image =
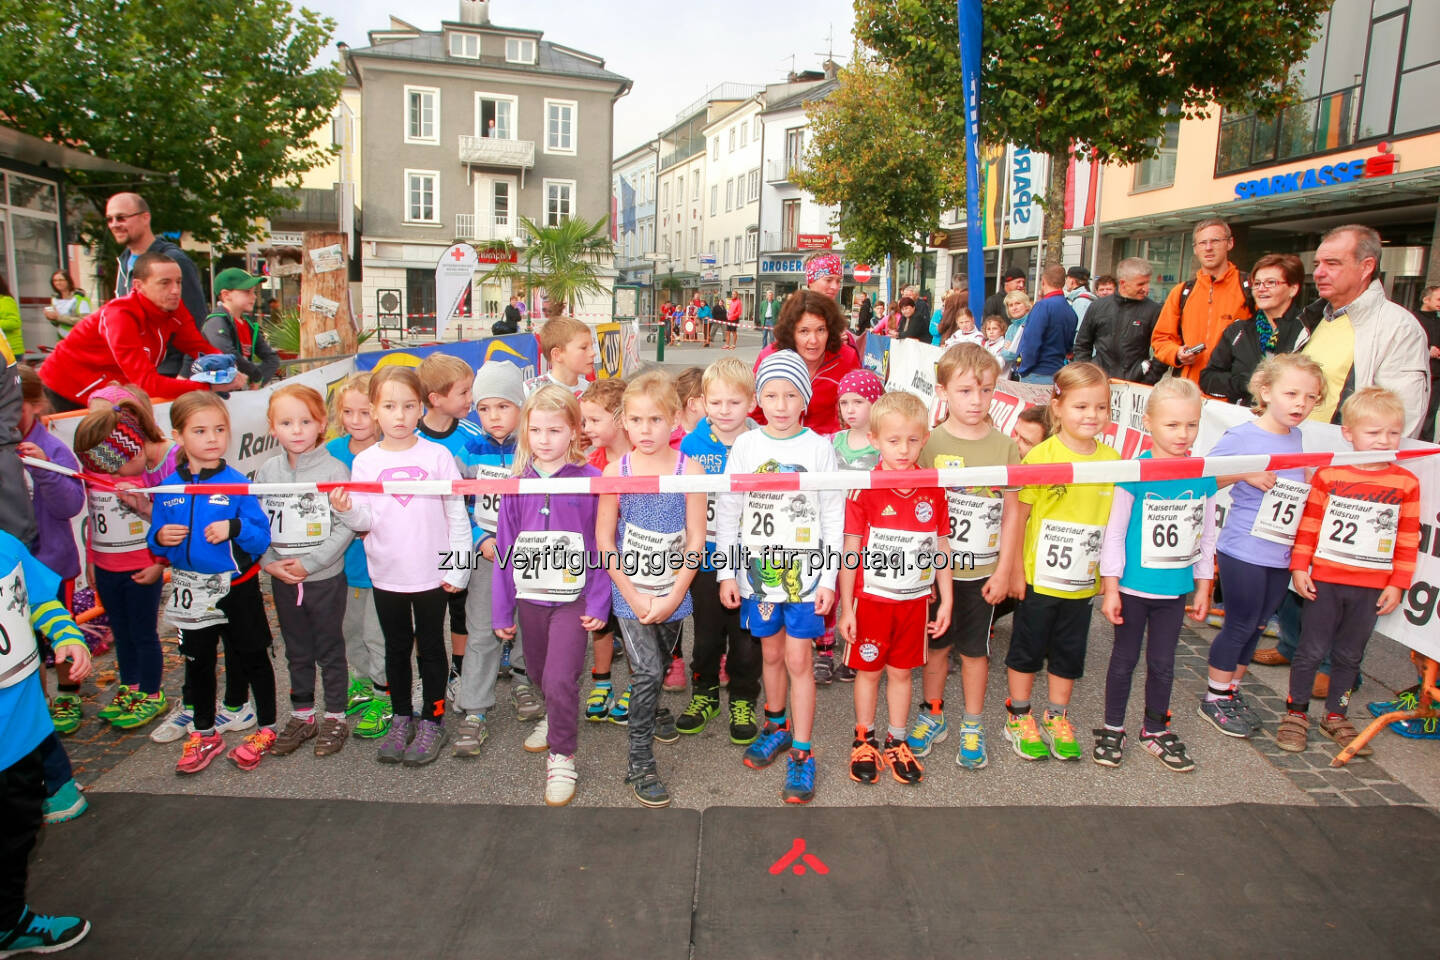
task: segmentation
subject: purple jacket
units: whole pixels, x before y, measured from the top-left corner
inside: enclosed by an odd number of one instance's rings
[[[40,468],[27,467],[33,490],[33,507],[38,529],[34,556],[65,581],[80,574],[79,554],[71,520],[85,508],[84,484],[79,480]],[[80,466],[76,457],[66,444],[48,431],[38,418],[22,441],[33,443],[42,449],[51,463],[79,471]]]
[[[502,565],[503,559],[513,546],[519,533],[552,530],[569,530],[581,533],[587,555],[592,558],[599,554],[596,543],[597,497],[589,494],[507,494],[501,498],[495,540],[497,562],[492,584],[493,592],[492,624],[496,630],[515,626],[516,592],[512,569]],[[585,614],[598,620],[608,620],[611,607],[610,577],[605,569],[588,569],[583,594]],[[601,471],[590,465],[567,464],[554,474],[555,478],[601,476]],[[521,478],[539,478],[532,464],[521,474]],[[525,601],[555,607],[561,604],[542,601]]]

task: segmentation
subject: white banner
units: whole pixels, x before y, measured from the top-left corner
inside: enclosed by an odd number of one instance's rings
[[[1048,182],[1049,156],[1039,153],[1034,153],[1027,148],[1011,144],[1008,148],[1008,155],[1010,192],[1009,201],[1010,214],[1008,239],[1012,241],[1031,239],[1041,236],[1041,207],[1038,201],[1043,200]]]
[[[449,247],[439,258],[435,273],[437,318],[436,323],[436,340],[443,340],[447,326],[456,316],[463,297],[469,289],[478,261],[477,249],[467,243],[456,243]]]

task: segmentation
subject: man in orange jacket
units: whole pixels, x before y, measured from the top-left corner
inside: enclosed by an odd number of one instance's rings
[[[1151,347],[1155,357],[1163,363],[1179,369],[1183,376],[1197,383],[1222,332],[1234,321],[1252,317],[1253,308],[1248,281],[1227,258],[1235,243],[1229,226],[1219,218],[1201,221],[1194,229],[1192,243],[1200,267],[1194,279],[1172,289],[1164,304],[1152,334]]]

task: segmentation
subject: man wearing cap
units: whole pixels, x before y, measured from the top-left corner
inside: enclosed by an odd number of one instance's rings
[[[246,375],[252,384],[262,386],[269,382],[279,367],[279,357],[265,338],[254,312],[257,297],[256,289],[264,280],[241,269],[232,267],[224,270],[216,277],[214,287],[217,309],[207,315],[203,328],[204,337],[218,350],[235,356],[237,369]]]
[[[1026,286],[1026,272],[1016,267],[1011,267],[1004,272],[1002,288],[989,296],[984,303],[982,311],[982,317],[976,318],[977,323],[987,316],[996,315],[1004,317],[1008,316],[1004,304],[1005,297],[1008,293],[1016,291],[1024,291]]]
[[[1096,298],[1089,288],[1090,271],[1082,266],[1074,266],[1067,269],[1064,287],[1064,296],[1076,314],[1078,323],[1083,323],[1088,307]]]

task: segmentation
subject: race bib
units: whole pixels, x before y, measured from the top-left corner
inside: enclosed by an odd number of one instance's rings
[[[716,520],[716,508],[715,493],[707,493],[706,520],[706,537],[707,543],[713,544],[717,541]]]
[[[114,492],[94,490],[89,492],[87,502],[89,516],[92,548],[98,553],[123,553],[146,547],[149,524],[144,518],[124,504]]]
[[[973,496],[951,489],[946,492],[950,520],[949,533],[951,549],[957,558],[954,569],[958,571],[992,564],[998,561],[1003,513],[1003,499],[996,497]]]
[[[1393,568],[1394,550],[1398,532],[1400,506],[1341,497],[1331,495],[1328,500],[1316,546],[1315,556],[1328,561],[1366,569],[1389,570]]]
[[[779,551],[806,551],[820,548],[819,501],[817,495],[800,492],[757,491],[747,493],[741,516],[741,542],[748,552],[752,573],[752,587],[763,600],[775,602],[797,602],[813,598],[819,581],[819,576],[805,572],[806,560],[800,557],[785,557]]]
[[[676,563],[680,562],[685,541],[685,532],[661,533],[626,523],[622,551],[627,571],[634,565],[635,572],[630,575],[631,583],[642,593],[657,596],[667,595],[676,583]]]
[[[584,539],[580,533],[571,531],[526,531],[517,536],[512,554],[511,571],[517,598],[540,602],[565,603],[580,597],[586,582]]]
[[[498,512],[501,494],[492,492],[476,494],[474,504],[474,520],[481,529],[494,534],[498,528]],[[475,479],[506,479],[513,476],[508,468],[494,465],[476,465],[475,470]]]
[[[1095,585],[1104,532],[1102,526],[1066,522],[1048,519],[1042,521],[1036,549],[1033,586],[1060,592],[1082,592],[1092,589]]]
[[[866,552],[868,556],[864,574],[863,592],[871,596],[900,601],[928,597],[934,580],[935,537],[933,533],[871,527]],[[922,565],[918,559],[925,554],[928,562]]]
[[[1144,567],[1159,569],[1178,569],[1191,567],[1200,557],[1200,540],[1204,522],[1205,499],[1147,500],[1143,501],[1141,521],[1142,553],[1141,561]]]
[[[319,546],[329,537],[331,530],[331,512],[327,497],[318,493],[276,494],[260,495],[261,505],[269,520],[271,535],[271,545],[279,556],[293,556],[305,553]]]
[[[29,600],[21,566],[17,563],[9,572],[0,578],[0,688],[10,687],[20,682],[36,671],[40,665],[37,643],[30,622]]]
[[[1264,493],[1251,529],[1251,534],[1257,538],[1287,546],[1292,546],[1301,521],[1310,489],[1309,484],[1280,477],[1271,489]]]
[[[231,577],[229,573],[205,574],[171,567],[171,596],[164,609],[166,621],[182,630],[195,630],[228,622],[227,616],[219,607],[219,603],[229,593]]]

